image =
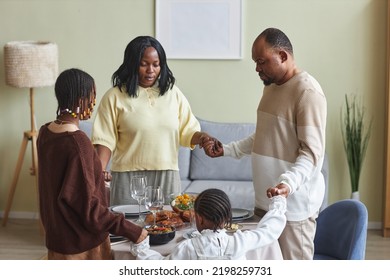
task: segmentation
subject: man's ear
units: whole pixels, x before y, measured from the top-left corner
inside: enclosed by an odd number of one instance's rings
[[[286,61],[288,59],[288,55],[286,51],[282,50],[280,52],[279,50],[279,55],[281,59],[282,63]]]

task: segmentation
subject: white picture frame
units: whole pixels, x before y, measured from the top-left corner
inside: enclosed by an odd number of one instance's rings
[[[155,24],[156,32],[156,39],[163,45],[168,59],[242,59],[241,32],[242,34],[242,0],[156,0]]]

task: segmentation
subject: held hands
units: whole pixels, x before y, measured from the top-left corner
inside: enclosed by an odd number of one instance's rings
[[[270,198],[274,196],[280,195],[286,197],[286,199],[289,193],[289,187],[285,184],[281,183],[277,185],[278,186],[268,188],[267,191],[267,197]]]
[[[139,254],[146,251],[150,249],[148,234],[148,232],[144,229],[143,229],[140,236],[136,242],[130,242],[130,253],[135,257],[139,256],[137,255]]]
[[[106,170],[103,170],[104,181],[106,182],[110,182],[112,180],[112,176],[110,172]]]
[[[200,140],[199,147],[204,149],[205,154],[212,158],[214,157],[218,157],[223,156],[224,152],[222,143],[217,139],[206,134],[203,134],[200,138]]]

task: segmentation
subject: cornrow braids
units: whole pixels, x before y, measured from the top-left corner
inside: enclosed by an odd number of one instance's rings
[[[232,215],[231,204],[229,198],[225,192],[219,189],[211,188],[212,189],[207,189],[199,194],[196,199],[194,205],[194,211],[214,224],[212,229],[214,232],[224,226],[231,226],[232,219]]]
[[[55,95],[57,99],[58,103],[57,113],[57,117],[65,112],[67,112],[75,117],[77,117],[80,113],[80,118],[83,119],[84,115],[82,114],[87,114],[91,112],[93,108],[96,97],[96,92],[94,79],[87,73],[79,69],[72,68],[62,72],[58,77],[55,84]]]

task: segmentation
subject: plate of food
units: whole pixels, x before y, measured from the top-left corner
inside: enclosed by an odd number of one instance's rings
[[[111,211],[118,213],[122,213],[127,217],[137,217],[139,214],[139,210],[138,205],[116,205],[118,206],[113,206],[109,209],[111,209]],[[149,212],[145,207],[144,205],[141,205],[140,210],[141,210],[141,214],[146,214]]]
[[[233,223],[229,226],[225,226],[225,229],[227,233],[233,233],[237,231],[237,230],[241,230],[243,227],[243,225],[235,223]]]

